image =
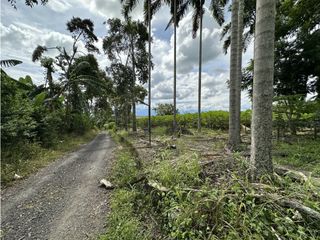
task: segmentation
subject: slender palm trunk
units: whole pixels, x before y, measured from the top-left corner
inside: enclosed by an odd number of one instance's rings
[[[265,174],[270,174],[273,172],[273,168],[271,152],[272,148],[272,108],[273,88],[274,66],[274,45],[275,23],[275,0],[257,0],[256,11],[255,37],[254,56],[254,69],[253,92],[253,104],[252,125],[251,148],[251,157],[250,162],[253,178],[256,179]]]
[[[203,14],[201,13],[200,21],[199,26],[200,33],[199,40],[199,71],[198,88],[198,132],[201,132],[201,89],[202,65],[202,26]]]
[[[232,4],[232,8],[231,31],[231,38],[230,61],[230,83],[229,90],[230,88],[229,97],[229,146],[236,149],[240,142],[240,122],[239,124],[238,119],[237,100],[240,94],[237,94],[237,88],[239,87],[238,78],[238,71],[237,67],[238,59],[238,35],[239,37],[238,30],[238,16],[239,4],[238,0],[234,0]]]
[[[176,22],[177,14],[177,0],[174,0],[174,71],[173,96],[173,103],[174,107],[173,120],[173,133],[175,134],[177,129],[176,112],[176,30],[177,26]]]
[[[238,51],[237,56],[237,71],[236,92],[236,100],[235,98],[236,105],[236,109],[235,107],[236,113],[236,122],[235,129],[236,127],[235,134],[237,134],[236,140],[237,138],[237,144],[240,144],[241,140],[241,91],[242,71],[242,60],[243,40],[243,22],[244,4],[244,0],[238,0],[239,2],[238,17],[238,42],[237,47]]]
[[[135,65],[134,48],[133,39],[131,39],[131,57],[132,63],[133,77],[132,81],[133,81],[132,87],[133,85],[132,98],[132,131],[135,132],[137,131],[136,120],[136,105],[135,101],[134,90],[136,82],[136,76]]]
[[[148,89],[148,124],[149,142],[150,147],[151,145],[151,0],[149,0],[148,5],[148,25],[149,29],[148,30],[149,34],[148,39],[148,49],[149,53],[148,60],[148,74],[149,78]]]

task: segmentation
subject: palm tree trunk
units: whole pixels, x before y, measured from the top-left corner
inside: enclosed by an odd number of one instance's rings
[[[237,134],[236,140],[237,138],[237,144],[240,144],[241,140],[241,91],[242,71],[242,60],[243,40],[243,24],[244,4],[244,0],[238,0],[239,1],[238,18],[238,43],[237,47],[238,51],[237,58],[237,71],[236,92],[236,122],[235,129],[236,127],[235,134]]]
[[[174,0],[174,81],[173,86],[173,103],[174,107],[173,118],[173,133],[175,134],[177,129],[176,112],[176,30],[177,26],[176,22],[177,14],[177,0]]]
[[[256,179],[265,174],[271,174],[273,171],[272,157],[271,153],[272,147],[272,108],[273,88],[274,66],[274,45],[275,23],[275,0],[257,0],[256,11],[255,37],[254,56],[254,69],[253,92],[253,110],[252,119],[251,154],[250,164],[253,178]]]
[[[198,132],[201,132],[201,88],[202,64],[202,26],[203,14],[201,13],[199,25],[200,34],[199,39],[199,71],[198,88]],[[202,9],[202,4],[201,7]]]
[[[231,31],[231,38],[230,61],[230,83],[229,90],[230,88],[229,97],[229,146],[236,149],[240,142],[240,126],[237,107],[239,95],[237,92],[240,85],[238,82],[238,67],[237,69],[238,61],[238,35],[239,37],[238,30],[238,18],[239,4],[238,0],[234,0],[232,4],[232,8]]]
[[[148,49],[149,53],[148,60],[148,74],[149,78],[148,89],[148,124],[149,142],[149,146],[151,146],[151,0],[149,0],[148,5],[148,28],[149,26],[148,33],[149,33],[148,38]]]
[[[133,85],[132,98],[132,131],[135,132],[137,131],[136,120],[136,109],[134,91],[135,86],[136,82],[136,76],[135,65],[134,48],[133,39],[131,39],[131,57],[132,63],[133,77],[132,81],[133,81],[132,87]]]

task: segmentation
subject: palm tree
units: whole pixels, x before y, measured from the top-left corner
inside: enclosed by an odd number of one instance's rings
[[[176,112],[177,112],[176,109],[177,109],[176,106],[176,37],[177,19],[177,0],[174,0],[173,3],[173,10],[174,8],[173,14],[174,32],[174,74],[173,91],[173,102],[174,106],[173,119],[173,133],[175,134],[177,129]]]
[[[202,1],[200,2],[201,14],[199,24],[200,29],[199,44],[199,70],[198,87],[198,132],[201,132],[201,85],[202,67],[202,31],[203,13],[203,9],[202,4],[201,6]]]
[[[199,28],[200,33],[199,40],[199,66],[198,89],[198,131],[201,131],[201,83],[202,61],[202,31],[203,15],[205,11],[204,8],[205,0],[187,0],[185,1],[179,1],[177,8],[178,10],[176,16],[176,20],[177,24],[178,24],[187,11],[189,6],[192,6],[193,10],[192,33],[193,38],[195,38]],[[210,4],[210,10],[213,16],[217,23],[221,26],[224,21],[224,16],[223,11],[226,4],[228,0],[212,0]],[[168,24],[167,29],[170,24],[174,23],[174,17],[172,17]]]
[[[237,87],[237,73],[238,75],[237,66],[238,44],[238,22],[239,0],[233,0],[232,4],[231,27],[231,34],[230,57],[230,75],[229,98],[229,146],[232,148],[236,147],[239,144],[240,140],[238,132],[240,129],[240,125],[238,128],[236,105],[237,105],[236,101],[237,97],[236,95]]]
[[[233,142],[235,148],[237,148],[241,141],[240,130],[240,125],[241,121],[240,117],[241,111],[241,91],[242,69],[242,53],[243,45],[242,41],[243,37],[243,24],[244,0],[238,0],[238,26],[237,47],[237,63],[236,67],[237,75],[235,89],[235,115],[236,119],[235,126],[235,131],[232,133],[236,135],[231,137],[233,138],[234,136],[235,142]]]
[[[246,51],[246,49],[251,39],[251,35],[255,29],[251,26],[247,24],[252,21],[251,17],[246,16],[246,26],[250,28],[244,34],[244,14],[245,2],[247,9],[250,4],[250,12],[252,3],[248,1],[240,0],[234,0],[232,6],[232,17],[231,22],[225,25],[223,29],[221,39],[225,37],[229,33],[230,33],[224,42],[223,50],[224,49],[225,54],[230,45],[231,52],[230,55],[230,78],[229,85],[230,89],[229,104],[229,147],[236,149],[239,145],[241,141],[240,132],[240,124],[241,102],[241,92],[242,70],[242,51]]]
[[[273,88],[274,66],[274,46],[275,24],[275,14],[276,0],[257,0],[256,9],[255,39],[254,54],[254,68],[253,91],[253,102],[252,125],[251,148],[251,157],[250,162],[253,178],[256,179],[265,174],[270,174],[273,172],[273,168],[271,152],[272,146],[272,108]]]

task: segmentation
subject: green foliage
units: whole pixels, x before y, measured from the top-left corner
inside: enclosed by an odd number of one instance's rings
[[[111,122],[109,123],[108,123],[104,125],[105,129],[113,131],[117,130],[116,129],[116,127],[115,122]]]
[[[201,114],[202,120],[202,126],[207,128],[214,129],[219,129],[223,130],[228,129],[229,123],[229,113],[226,111],[210,111],[208,112],[204,112]],[[177,121],[179,126],[187,128],[197,128],[197,117],[198,117],[197,113],[187,113],[185,114],[181,114],[177,115]],[[152,124],[152,127],[165,127],[172,126],[173,119],[173,115],[166,115],[164,116],[152,116],[151,120]],[[249,127],[251,123],[251,110],[246,111],[241,113],[241,123]],[[146,117],[137,118],[138,126],[145,129],[148,125],[148,118]]]
[[[17,143],[21,140],[33,138],[35,134],[36,123],[32,116],[33,110],[32,102],[27,96],[27,92],[23,89],[21,89],[19,83],[15,80],[9,77],[6,73],[1,70],[1,136],[1,142],[3,147],[13,142]]]
[[[153,110],[156,112],[157,116],[173,115],[174,113],[174,108],[173,104],[170,104],[167,103],[163,104],[158,104]],[[179,114],[178,108],[176,111],[177,114]]]

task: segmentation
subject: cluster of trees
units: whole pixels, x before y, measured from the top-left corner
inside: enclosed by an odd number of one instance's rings
[[[273,171],[271,155],[272,139],[272,112],[274,92],[278,95],[290,95],[303,92],[305,96],[301,101],[306,101],[306,93],[319,93],[319,63],[319,54],[312,54],[313,51],[319,52],[319,15],[318,8],[313,6],[319,6],[318,1],[296,0],[281,1],[269,0],[233,0],[231,7],[232,17],[230,23],[225,24],[222,33],[223,37],[227,35],[224,47],[226,51],[230,45],[230,77],[229,81],[230,91],[229,143],[230,147],[236,149],[241,142],[240,133],[241,89],[248,89],[252,94],[253,105],[252,128],[252,141],[251,164],[254,178]],[[167,27],[173,23],[174,46],[173,93],[173,129],[176,130],[176,28],[189,7],[193,7],[193,37],[200,28],[198,99],[198,130],[201,131],[201,61],[202,47],[201,42],[202,20],[205,1],[178,0],[166,1],[145,1],[145,9],[150,5],[151,11],[145,11],[148,19],[160,9],[162,5],[168,5],[172,16]],[[210,9],[214,18],[220,26],[224,23],[224,9],[228,1],[224,0],[211,0]],[[242,52],[246,50],[254,35],[255,42],[254,53],[254,59],[242,74]],[[125,15],[132,10],[138,1],[122,0]]]
[[[46,82],[40,95],[48,112],[55,112],[62,109],[66,129],[75,130],[85,118],[96,119],[101,125],[114,112],[116,126],[123,126],[128,129],[129,117],[132,116],[132,129],[136,132],[136,118],[135,107],[138,102],[149,106],[149,140],[151,140],[151,84],[151,19],[163,5],[169,6],[171,17],[167,26],[173,25],[174,44],[173,93],[173,106],[170,110],[173,114],[173,131],[177,130],[176,87],[176,29],[189,8],[193,10],[192,31],[193,38],[200,31],[199,46],[198,113],[198,130],[201,131],[201,92],[202,50],[202,20],[205,9],[205,0],[168,0],[144,1],[145,15],[145,22],[132,21],[129,15],[137,4],[138,0],[121,0],[125,21],[110,19],[105,23],[109,25],[109,31],[103,42],[103,50],[112,63],[105,71],[100,69],[93,53],[99,52],[93,44],[98,40],[93,31],[93,23],[88,19],[73,18],[67,26],[75,41],[70,53],[62,46],[38,46],[33,55],[33,61],[39,61],[46,73]],[[272,172],[271,146],[272,134],[272,109],[274,93],[277,97],[299,94],[303,103],[308,93],[319,93],[319,76],[320,36],[319,23],[320,15],[317,8],[319,4],[317,0],[288,0],[284,1],[266,0],[233,0],[231,7],[231,23],[225,23],[224,12],[228,0],[211,0],[209,9],[214,19],[220,26],[224,25],[222,35],[225,40],[224,47],[226,51],[230,45],[230,77],[229,81],[230,91],[229,146],[235,150],[240,143],[240,123],[241,89],[247,89],[251,94],[253,102],[251,162],[254,176]],[[255,41],[254,59],[242,72],[242,55],[253,37]],[[78,46],[81,39],[84,44],[88,54],[82,54]],[[48,1],[27,0],[26,4],[30,6],[39,3],[44,4]],[[44,53],[57,49],[58,55],[52,59]],[[142,84],[149,83],[148,95]],[[148,103],[143,102],[147,94],[149,98]],[[16,1],[8,0],[14,7]],[[57,81],[53,80],[55,76],[59,76]],[[148,52],[146,48],[147,41],[149,45]],[[277,105],[282,101],[276,101]]]
[[[100,54],[99,50],[95,45],[98,39],[94,31],[94,23],[89,19],[82,19],[74,16],[66,25],[69,32],[73,39],[72,48],[65,46],[37,46],[31,57],[33,62],[39,63],[44,70],[45,83],[37,86],[29,76],[16,80],[7,75],[2,68],[12,67],[23,62],[13,59],[1,60],[1,104],[2,110],[1,115],[2,131],[1,140],[3,148],[9,148],[21,142],[36,142],[45,147],[50,147],[58,141],[61,134],[73,132],[81,134],[94,126],[102,127],[113,118],[117,125],[128,129],[129,118],[132,118],[132,129],[136,131],[136,118],[135,109],[136,103],[143,103],[147,90],[141,86],[147,82],[149,74],[148,61],[152,58],[146,50],[146,43],[150,38],[145,25],[138,21],[132,21],[129,17],[125,22],[118,19],[110,19],[104,23],[108,25],[108,31],[103,41],[103,52],[112,63],[105,69],[101,69],[96,58],[96,54]],[[31,7],[37,4],[46,4],[47,1],[30,0],[24,3]],[[16,9],[16,1],[9,1]]]
[[[112,112],[110,104],[108,100],[112,91],[112,83],[104,71],[100,69],[97,61],[93,53],[99,51],[93,44],[98,40],[94,33],[94,26],[90,19],[82,19],[73,17],[67,24],[67,28],[74,40],[70,51],[64,46],[37,46],[34,51],[32,57],[32,61],[40,63],[44,70],[45,76],[45,83],[40,85],[35,85],[29,76],[16,80],[7,75],[1,68],[1,118],[2,128],[1,141],[3,147],[9,147],[23,141],[32,141],[41,143],[43,146],[48,147],[54,144],[58,139],[59,134],[71,132],[82,133],[96,125],[102,124],[110,118]],[[1,67],[6,67],[22,63],[14,60],[1,61]],[[86,53],[80,51],[80,40],[85,44]],[[46,54],[49,51],[53,51],[58,54],[54,57]]]

